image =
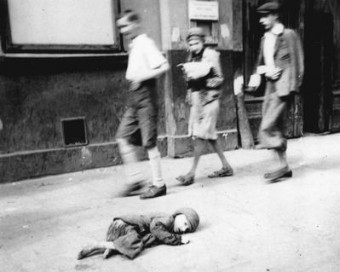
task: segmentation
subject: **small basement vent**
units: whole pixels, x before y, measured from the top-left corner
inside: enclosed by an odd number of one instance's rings
[[[65,146],[73,146],[86,145],[87,143],[87,135],[85,121],[85,117],[76,117],[74,118],[67,118],[61,119],[62,129],[64,141]]]

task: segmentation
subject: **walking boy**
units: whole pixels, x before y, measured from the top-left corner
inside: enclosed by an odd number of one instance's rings
[[[255,74],[252,77],[252,82],[257,82],[257,84],[248,83],[248,86],[257,88],[261,82],[255,78],[260,78],[260,74],[264,74],[266,81],[266,88],[262,112],[263,114],[258,136],[259,144],[256,148],[261,149],[272,149],[278,155],[279,161],[279,168],[275,171],[266,173],[264,177],[270,181],[276,181],[293,176],[288,164],[286,155],[287,141],[283,134],[283,128],[284,114],[292,93],[297,92],[302,82],[304,70],[302,46],[298,35],[294,30],[286,28],[279,20],[279,4],[276,2],[268,2],[258,7],[257,12],[261,15],[260,22],[265,28],[266,31],[261,41],[259,56]]]
[[[161,170],[161,160],[160,153],[157,147],[157,101],[156,78],[165,73],[169,68],[168,62],[149,37],[141,32],[139,15],[135,11],[127,10],[117,22],[120,33],[130,40],[128,65],[126,73],[126,78],[129,82],[129,88],[128,107],[124,115],[116,135],[121,155],[126,166],[130,166],[137,162],[137,158],[135,146],[142,146],[146,148],[150,161],[153,179],[153,184],[139,197],[143,199],[161,196],[166,194],[166,186],[163,180]],[[145,181],[142,171],[135,169],[127,170],[128,180],[123,196],[127,196],[143,188]]]

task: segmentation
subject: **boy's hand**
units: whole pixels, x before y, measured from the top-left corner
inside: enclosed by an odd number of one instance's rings
[[[187,237],[183,236],[181,238],[181,244],[188,244],[190,241]]]
[[[176,66],[182,69],[184,69],[184,63],[181,63]]]

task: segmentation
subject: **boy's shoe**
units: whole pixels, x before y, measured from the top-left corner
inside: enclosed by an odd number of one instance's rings
[[[140,195],[140,198],[143,199],[153,198],[161,196],[166,195],[166,189],[167,191],[166,185],[164,185],[160,187],[154,186],[156,185],[151,185],[145,192]]]
[[[130,184],[126,185],[126,186],[119,194],[120,197],[126,197],[134,195],[136,191],[140,190],[144,187],[145,183],[144,181],[139,181],[141,182],[137,182]]]

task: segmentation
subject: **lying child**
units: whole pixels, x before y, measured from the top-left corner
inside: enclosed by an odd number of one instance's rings
[[[143,249],[159,244],[176,245],[180,245],[189,243],[189,240],[181,235],[183,233],[190,232],[194,232],[197,228],[199,224],[199,217],[196,211],[190,208],[182,208],[177,210],[171,215],[158,214],[140,215],[128,215],[114,218],[108,229],[105,242],[99,242],[88,246],[81,250],[78,255],[78,260],[95,254],[102,253],[104,258],[106,258],[115,253],[121,254],[133,260]]]

